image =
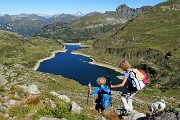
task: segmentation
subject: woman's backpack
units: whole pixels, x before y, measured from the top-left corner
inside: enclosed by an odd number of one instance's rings
[[[140,70],[135,69],[133,69],[129,71],[129,76],[128,81],[129,85],[128,83],[128,89],[131,91],[138,91],[145,87],[145,85],[143,81],[145,77],[146,79],[146,76],[142,75],[144,74],[139,71]]]

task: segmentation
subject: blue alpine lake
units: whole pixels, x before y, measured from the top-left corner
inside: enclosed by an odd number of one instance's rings
[[[72,79],[79,82],[80,84],[84,85],[88,85],[89,82],[91,82],[92,86],[98,86],[96,82],[97,78],[102,77],[102,76],[106,78],[109,76],[112,83],[113,84],[117,84],[121,83],[121,80],[116,77],[122,74],[114,70],[104,67],[103,67],[93,64],[88,63],[93,61],[89,58],[81,55],[73,54],[70,53],[75,50],[81,49],[84,48],[78,45],[65,45],[65,47],[67,50],[66,52],[62,52],[56,53],[54,58],[47,60],[41,63],[40,64],[39,68],[36,70],[42,72],[55,74],[57,75],[61,75],[64,77]]]

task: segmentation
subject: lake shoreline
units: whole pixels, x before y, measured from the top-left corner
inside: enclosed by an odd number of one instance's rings
[[[100,63],[96,61],[95,62],[95,58],[94,60],[93,57],[89,55],[82,53],[77,52],[73,52],[70,54],[75,54],[85,56],[91,59],[93,61],[88,63],[93,64],[94,64],[99,66],[109,68],[116,71],[122,73],[120,74],[124,74],[124,72],[119,69],[119,68],[114,66],[107,63]]]
[[[47,60],[51,59],[56,56],[55,55],[55,54],[61,52],[66,52],[67,51],[64,47],[64,50],[57,50],[52,52],[50,56],[42,59],[38,60],[34,67],[33,66],[32,70],[36,71],[39,67],[41,63],[42,62],[43,62]]]

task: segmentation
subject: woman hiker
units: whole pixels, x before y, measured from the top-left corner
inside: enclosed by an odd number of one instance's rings
[[[122,79],[122,83],[120,84],[115,85],[111,85],[111,88],[116,88],[125,86],[123,87],[125,87],[124,91],[122,91],[121,98],[123,105],[127,113],[131,113],[133,110],[132,100],[133,96],[137,93],[137,90],[133,90],[129,89],[128,84],[129,73],[131,70],[132,69],[131,66],[127,60],[124,60],[120,62],[119,67],[121,69],[126,72],[124,74],[124,75]]]

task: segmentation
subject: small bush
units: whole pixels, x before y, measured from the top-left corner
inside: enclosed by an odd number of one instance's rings
[[[35,104],[35,105],[39,103],[40,103],[40,99],[37,97],[30,97],[32,98],[28,98],[27,101],[28,104]]]

